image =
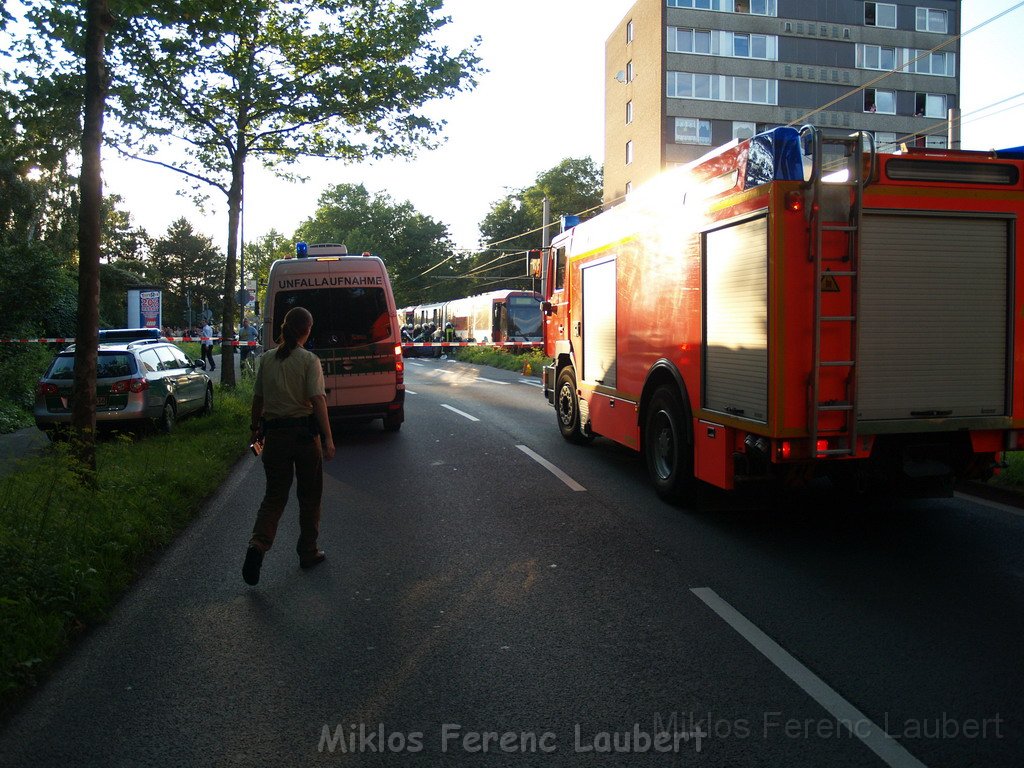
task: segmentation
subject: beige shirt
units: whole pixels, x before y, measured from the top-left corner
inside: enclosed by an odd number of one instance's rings
[[[321,363],[316,355],[301,347],[296,347],[283,362],[277,358],[275,349],[269,350],[259,358],[254,391],[254,395],[262,397],[264,401],[264,416],[268,419],[305,417],[313,413],[311,398],[326,395]]]

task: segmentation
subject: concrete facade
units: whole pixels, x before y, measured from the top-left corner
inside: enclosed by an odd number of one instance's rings
[[[606,40],[604,203],[612,206],[629,191],[672,165],[687,162],[735,138],[776,126],[813,124],[825,129],[872,131],[878,144],[946,144],[946,109],[959,107],[960,59],[960,0],[931,0],[882,2],[823,0],[638,0]],[[892,68],[909,64],[891,75]]]

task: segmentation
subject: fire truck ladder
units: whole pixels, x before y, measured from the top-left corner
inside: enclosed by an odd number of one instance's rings
[[[864,188],[873,176],[876,158],[873,136],[865,131],[849,135],[826,135],[813,126],[804,126],[800,132],[802,141],[812,160],[810,178],[804,183],[811,196],[811,204],[805,207],[809,220],[810,249],[809,258],[815,265],[813,360],[810,387],[809,435],[811,455],[819,457],[853,455],[856,450],[856,419],[857,409],[856,386],[858,283],[861,214]],[[849,330],[849,359],[822,359],[822,328],[826,323],[833,327],[843,323]],[[823,370],[847,368],[846,395],[844,400],[821,400],[821,381]],[[848,287],[849,314],[823,314],[823,291],[839,291],[839,280],[844,280]],[[825,173],[842,173],[843,167],[824,167],[823,150],[827,145],[830,149],[829,158],[844,158],[847,175],[845,180],[823,180]],[[826,232],[839,232],[845,235],[845,252],[824,253],[823,240]],[[823,430],[820,425],[822,415],[837,411],[845,415],[842,428]],[[864,164],[865,140],[867,140],[870,163],[865,174]],[[824,433],[830,440],[826,448],[818,448]],[[839,444],[834,438],[845,437],[845,445]]]

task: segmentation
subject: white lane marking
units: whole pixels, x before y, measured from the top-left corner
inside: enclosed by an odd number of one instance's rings
[[[471,415],[446,404],[441,404],[441,407],[445,408],[455,413],[464,417],[469,420],[478,423],[479,419]]]
[[[522,451],[561,480],[573,491],[586,491],[586,488],[574,480],[556,466],[533,451],[525,445],[517,445],[516,447]]]
[[[407,359],[406,363],[411,366],[420,367],[427,367],[423,364],[418,362],[408,361]]]
[[[888,765],[897,768],[927,768],[887,733],[869,719],[755,625],[709,588],[691,588],[693,593],[828,712]]]
[[[542,388],[543,384],[539,382],[531,381],[532,380],[518,379],[518,383],[529,385],[538,388]]]
[[[410,395],[416,395],[419,393],[406,389],[405,392]]]
[[[955,491],[953,495],[955,498],[995,509],[1019,516],[1024,517],[1024,509],[1005,504],[998,502],[992,501],[979,497]]]
[[[478,377],[474,380],[478,381],[482,381],[490,383],[502,385],[508,383],[503,381],[491,379],[483,377]]]

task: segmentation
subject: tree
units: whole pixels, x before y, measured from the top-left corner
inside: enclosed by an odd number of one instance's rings
[[[557,223],[560,216],[580,214],[585,219],[598,213],[602,198],[602,173],[591,158],[574,159],[567,158],[554,167],[539,174],[532,185],[508,195],[494,203],[480,225],[480,231],[488,248],[473,258],[469,274],[476,276],[475,288],[482,289],[496,281],[525,279],[525,251],[542,246],[543,200],[548,198],[553,222]],[[508,254],[504,259],[500,258],[502,251]]]
[[[275,229],[271,229],[268,233],[244,245],[244,261],[247,273],[256,284],[256,314],[262,312],[260,302],[264,295],[264,290],[267,284],[270,266],[274,260],[285,258],[294,254],[294,239],[286,237]]]
[[[85,92],[81,146],[82,164],[79,183],[80,201],[78,236],[79,269],[78,318],[76,337],[75,372],[71,423],[73,435],[73,450],[83,481],[94,485],[96,463],[95,448],[97,355],[99,320],[99,269],[101,249],[102,195],[101,152],[107,80],[104,52],[105,37],[113,22],[105,0],[87,0],[84,62],[85,70]]]
[[[189,324],[198,319],[203,306],[218,307],[220,295],[219,284],[224,271],[224,258],[214,245],[211,238],[197,233],[186,219],[180,218],[170,225],[165,236],[154,241],[151,255],[146,266],[147,280],[164,288],[164,315],[177,323]],[[216,315],[220,309],[214,309]]]
[[[444,123],[419,111],[428,102],[474,86],[479,68],[474,46],[453,54],[433,36],[451,19],[438,15],[443,0],[407,0],[399,4],[370,0],[193,0],[179,10],[133,19],[116,53],[123,78],[118,89],[118,115],[124,125],[139,128],[124,137],[140,148],[133,154],[173,169],[224,194],[228,205],[227,260],[224,283],[223,333],[232,335],[237,271],[237,243],[246,164],[252,156],[271,166],[310,157],[328,157],[351,161],[394,155],[407,156],[419,148],[431,146]],[[146,142],[153,138],[174,140],[189,147],[184,159],[156,159],[156,148]],[[222,383],[233,385],[232,347],[224,347]]]
[[[312,243],[344,243],[350,253],[370,252],[381,257],[387,266],[398,306],[454,297],[451,281],[445,279],[453,276],[453,252],[447,226],[416,211],[410,202],[397,203],[384,193],[371,195],[363,185],[341,184],[329,188],[321,194],[315,214],[300,225],[295,238]]]

